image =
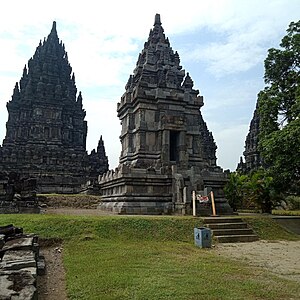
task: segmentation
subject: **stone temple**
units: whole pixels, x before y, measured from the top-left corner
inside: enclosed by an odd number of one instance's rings
[[[241,156],[239,163],[236,170],[242,173],[245,174],[258,169],[263,165],[262,159],[260,154],[258,145],[259,143],[259,130],[260,118],[259,116],[257,104],[253,114],[252,120],[251,120],[248,133],[245,142],[245,149],[243,153],[245,160],[245,162]]]
[[[86,151],[87,123],[85,119],[86,112],[83,108],[81,91],[77,96],[77,89],[75,83],[75,76],[69,63],[67,54],[63,43],[59,40],[56,29],[55,21],[51,31],[46,40],[39,43],[33,56],[28,62],[28,67],[25,66],[21,80],[15,86],[11,100],[6,104],[9,116],[6,125],[6,134],[2,148],[0,145],[0,171],[17,173],[24,177],[33,177],[37,179],[37,188],[40,193],[76,193],[80,191],[82,186],[88,180],[96,180],[97,176],[108,170],[108,162],[102,138],[100,139],[97,150],[88,155]]]
[[[223,214],[232,212],[224,196],[223,187],[228,177],[216,163],[216,146],[211,132],[209,132],[200,110],[203,105],[203,97],[199,95],[199,91],[193,88],[194,84],[189,74],[182,69],[178,53],[171,48],[169,40],[165,35],[161,24],[160,15],[156,14],[154,26],[138,58],[136,66],[125,87],[126,90],[117,106],[118,117],[121,121],[122,129],[120,137],[122,148],[118,168],[111,170],[99,177],[99,183],[102,193],[102,201],[98,208],[122,214],[168,214],[172,213],[191,214],[191,206],[192,190],[198,191],[211,187],[215,195],[217,212]],[[206,208],[198,205],[201,214],[210,213]]]

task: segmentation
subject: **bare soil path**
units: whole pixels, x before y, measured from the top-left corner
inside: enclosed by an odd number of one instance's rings
[[[229,243],[216,245],[214,250],[220,255],[222,255],[232,259],[236,259],[244,262],[250,265],[264,268],[277,275],[284,278],[300,282],[300,241],[272,241],[259,240],[259,241],[248,243]]]
[[[62,254],[63,248],[60,246],[50,246],[41,248],[40,253],[45,256],[46,266],[46,274],[42,276],[38,276],[37,286],[38,290],[38,300],[63,300],[67,299],[66,287],[65,276],[65,270],[63,264]]]

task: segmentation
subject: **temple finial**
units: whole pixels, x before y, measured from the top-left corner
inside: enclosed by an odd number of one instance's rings
[[[77,103],[82,109],[82,99],[83,101],[81,92],[80,90],[78,97],[77,98]]]
[[[155,17],[154,27],[156,25],[161,25],[162,23],[161,24],[160,14],[156,14]]]
[[[53,21],[52,30],[50,31],[54,31],[55,30],[56,32],[56,21]]]
[[[51,31],[49,35],[50,36],[56,36],[57,37],[56,22],[57,21],[53,21],[53,23]]]
[[[188,71],[184,80],[183,85],[185,88],[192,89],[194,84],[192,79],[191,78],[189,74],[189,73]]]

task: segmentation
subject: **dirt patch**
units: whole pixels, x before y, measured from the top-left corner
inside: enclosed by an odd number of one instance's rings
[[[275,274],[281,277],[300,282],[300,263],[299,259],[300,255],[300,241],[281,241],[271,242],[263,240],[249,243],[231,243],[217,244],[213,251],[217,252],[220,255],[228,257],[232,259],[238,259],[239,261],[243,261],[248,264],[254,266],[262,267]]]
[[[64,207],[73,208],[81,208],[96,209],[102,197],[98,196],[81,194],[67,195],[52,194],[50,195],[39,195],[38,198],[39,203],[42,207],[55,208],[60,208]]]
[[[98,216],[113,215],[117,215],[107,211],[102,211],[99,209],[80,209],[65,207],[63,208],[52,208],[42,209],[42,213],[47,214],[67,215],[71,215],[88,216]]]
[[[62,255],[63,249],[61,245],[54,244],[51,240],[51,246],[45,247],[40,248],[40,254],[45,257],[46,267],[46,274],[38,277],[37,283],[38,295],[38,300],[63,300],[67,299],[66,287],[65,276],[65,270],[63,264],[63,260]]]

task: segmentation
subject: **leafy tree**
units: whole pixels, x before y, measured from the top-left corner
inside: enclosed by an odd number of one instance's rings
[[[269,175],[267,171],[263,169],[259,169],[251,174],[248,178],[248,180],[245,193],[247,198],[248,204],[253,204],[257,207],[261,209],[262,213],[271,213],[273,208],[275,207],[277,203],[280,199],[275,189],[274,182],[273,178]]]
[[[238,209],[243,207],[244,193],[244,187],[245,183],[247,180],[247,176],[245,175],[241,175],[235,172],[234,172],[229,175],[229,180],[227,183],[224,188],[224,192],[229,204],[235,212]]]
[[[267,85],[265,89],[258,94],[258,103],[260,119],[260,125],[259,148],[265,164],[275,181],[275,185],[282,191],[287,191],[299,194],[300,190],[300,20],[296,23],[292,22],[287,30],[287,34],[282,40],[280,45],[282,49],[269,49],[267,57],[265,61],[265,81]]]
[[[224,188],[225,195],[230,205],[234,211],[241,208],[252,208],[254,207],[261,210],[264,213],[271,213],[273,208],[278,204],[279,200],[281,200],[280,196],[275,188],[273,177],[271,177],[267,171],[262,168],[247,175],[243,175],[236,172],[231,173],[228,181]]]

